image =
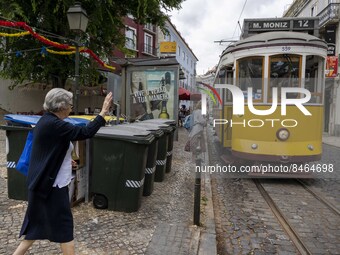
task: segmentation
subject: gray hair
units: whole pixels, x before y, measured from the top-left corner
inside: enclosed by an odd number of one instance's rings
[[[54,88],[49,91],[46,95],[45,100],[43,106],[44,110],[51,112],[57,112],[68,108],[69,105],[72,105],[72,101],[73,95],[72,93],[64,89],[60,88]]]

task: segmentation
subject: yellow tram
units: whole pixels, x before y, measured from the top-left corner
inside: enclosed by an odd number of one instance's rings
[[[214,128],[221,145],[237,158],[246,160],[276,162],[307,162],[320,160],[322,152],[323,108],[325,77],[325,59],[327,55],[327,46],[325,41],[306,33],[292,32],[267,32],[254,35],[228,46],[223,52],[220,58],[215,77],[214,86],[221,97],[223,104],[217,104],[213,110]],[[240,102],[240,96],[243,104],[243,112],[235,111],[235,107],[241,108],[234,101]],[[227,89],[225,84],[231,85]],[[237,94],[238,90],[243,95]]]

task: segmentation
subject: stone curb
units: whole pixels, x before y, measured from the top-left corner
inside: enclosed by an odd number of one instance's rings
[[[199,246],[198,255],[210,255],[217,254],[216,228],[215,227],[215,217],[213,205],[212,195],[211,180],[209,175],[205,174],[202,175],[202,179],[205,191],[205,195],[207,199],[207,203],[205,207],[205,219],[203,224],[204,228],[201,229],[200,242]],[[208,149],[205,155],[207,165],[210,164]],[[206,148],[208,148],[207,139],[205,139],[206,144]],[[208,137],[207,130],[206,131],[206,137]]]

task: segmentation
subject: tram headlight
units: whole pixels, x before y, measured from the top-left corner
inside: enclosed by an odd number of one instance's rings
[[[277,138],[281,141],[285,141],[289,138],[290,134],[290,133],[287,129],[283,128],[281,129],[279,129],[276,134]]]
[[[257,149],[258,147],[258,145],[256,144],[252,144],[251,147],[253,150]]]

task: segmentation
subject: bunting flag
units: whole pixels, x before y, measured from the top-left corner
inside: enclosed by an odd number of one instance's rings
[[[47,52],[55,54],[66,55],[75,53],[76,48],[75,46],[71,46],[67,44],[63,44],[56,42],[50,40],[34,31],[33,29],[24,22],[15,22],[0,20],[0,26],[11,27],[19,27],[27,31],[25,32],[18,33],[12,34],[4,33],[0,33],[0,36],[21,36],[31,34],[34,38],[38,40],[44,44],[50,46],[63,50],[65,50],[60,52],[48,49],[47,50],[45,46],[41,51],[41,53],[43,57],[47,55]],[[102,66],[109,69],[114,70],[116,68],[105,63],[91,50],[85,47],[80,47],[79,51],[82,52],[88,53],[97,62]],[[67,52],[69,51],[70,53]]]
[[[68,55],[75,54],[75,51],[55,51],[50,49],[46,49],[47,51],[48,52],[52,54],[64,55]]]
[[[26,31],[27,32],[13,33],[6,33],[0,32],[0,36],[5,37],[18,37],[25,36],[30,34],[30,32]]]
[[[197,82],[197,83],[202,85],[208,88],[214,93],[218,100],[221,105],[223,105],[222,102],[220,95],[218,93],[215,88],[214,88],[208,84],[206,84],[202,82]]]
[[[214,103],[215,105],[217,103],[215,98],[211,91],[207,90],[209,89],[200,88],[202,87],[197,87],[198,89],[203,91],[210,96],[210,97]]]
[[[42,56],[43,57],[45,57],[47,54],[46,47],[43,46],[40,53]]]
[[[16,51],[16,57],[21,57],[23,55],[21,51]]]

